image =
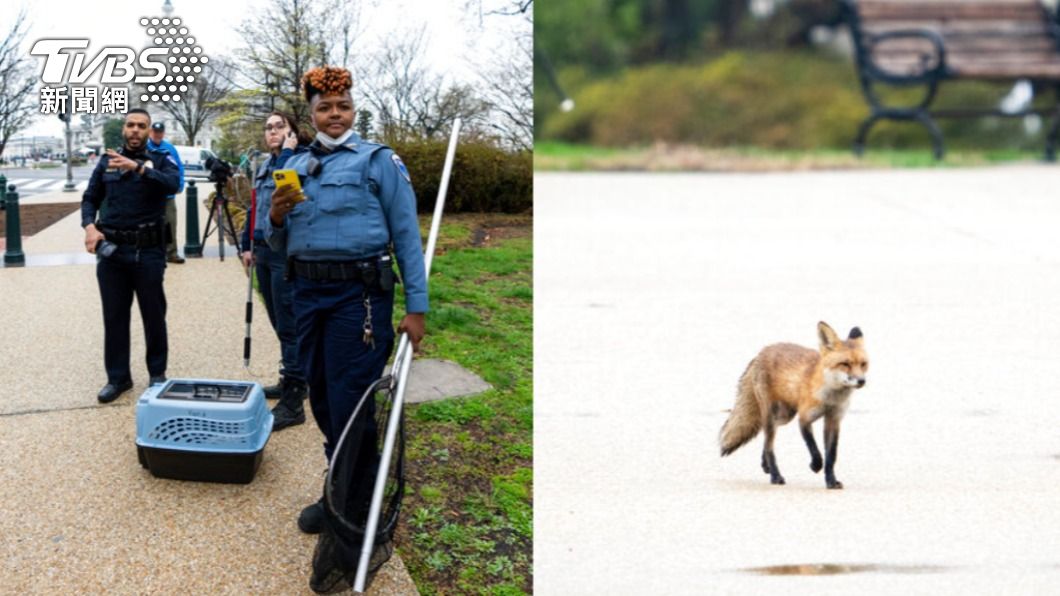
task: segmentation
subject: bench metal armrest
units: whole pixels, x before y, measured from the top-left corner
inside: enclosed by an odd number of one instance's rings
[[[906,29],[889,31],[877,34],[864,34],[864,46],[863,51],[864,67],[869,70],[871,78],[882,82],[901,85],[933,83],[944,77],[947,73],[945,45],[941,36],[934,31],[927,29]],[[890,72],[876,64],[873,54],[874,47],[882,43],[897,39],[924,39],[931,43],[934,50],[935,66],[930,69],[926,68],[921,72],[915,75],[900,75]],[[921,57],[929,58],[928,54]]]

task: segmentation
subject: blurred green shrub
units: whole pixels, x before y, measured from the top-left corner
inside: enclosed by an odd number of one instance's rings
[[[531,152],[508,152],[489,143],[478,141],[462,141],[457,148],[446,201],[446,212],[491,212],[518,213],[527,211],[532,205],[533,156]],[[416,193],[419,213],[427,213],[433,210],[441,178],[448,141],[418,140],[394,144],[393,148],[407,166]]]
[[[576,102],[576,109],[566,114],[558,110],[552,93],[542,93],[535,106],[537,139],[620,147],[658,142],[685,143],[711,147],[749,146],[778,149],[849,148],[859,125],[870,111],[861,93],[852,59],[815,52],[731,52],[701,65],[662,64],[629,69],[605,78],[591,79],[582,68],[559,73]],[[986,118],[939,120],[949,148],[1000,148],[1041,149],[1044,131],[1028,138],[1017,119]],[[994,107],[1009,86],[978,82],[944,82],[932,107]],[[883,122],[874,127],[869,140],[869,148],[920,148],[929,146],[929,135],[919,124]],[[920,93],[914,89],[884,90],[882,95],[891,101],[914,102]]]

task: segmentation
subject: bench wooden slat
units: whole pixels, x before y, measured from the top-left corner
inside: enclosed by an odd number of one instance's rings
[[[932,19],[907,20],[884,22],[864,23],[862,28],[864,32],[876,34],[896,30],[930,30],[944,37],[1037,37],[1054,39],[1041,18],[1036,22],[1024,22],[1004,20],[990,21],[948,21]]]
[[[990,62],[980,61],[956,61],[947,63],[951,70],[957,77],[997,80],[1011,80],[1025,78],[1044,80],[1060,80],[1060,61],[1028,60],[999,60]],[[923,69],[919,61],[906,58],[879,57],[875,63],[886,72],[896,75],[916,76],[922,73]]]
[[[1042,21],[1045,14],[1044,8],[1035,0],[1017,0],[1010,2],[982,2],[946,0],[938,1],[919,1],[907,2],[891,0],[863,0],[857,4],[859,13],[864,23],[880,20],[913,20],[926,19],[967,20],[994,20],[999,19],[1025,21]]]
[[[1019,54],[1027,52],[1055,53],[1060,56],[1056,43],[1051,39],[1039,37],[1027,37],[1025,38],[945,38],[944,44],[947,55],[984,53],[997,54]],[[875,51],[885,51],[893,53],[919,51],[933,47],[927,39],[911,38],[893,38],[879,41],[871,46]]]

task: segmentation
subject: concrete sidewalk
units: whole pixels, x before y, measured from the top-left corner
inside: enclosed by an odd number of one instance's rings
[[[294,523],[301,508],[319,498],[325,468],[320,435],[313,421],[272,435],[256,478],[250,485],[221,485],[156,479],[138,465],[135,450],[135,401],[147,384],[142,327],[137,309],[133,307],[132,360],[135,388],[113,404],[100,406],[94,396],[105,380],[102,364],[102,320],[93,257],[84,253],[79,213],[75,213],[22,243],[28,260],[41,259],[67,263],[0,270],[0,362],[0,385],[5,393],[0,412],[0,594],[77,593],[308,594],[309,566],[316,538],[302,534]],[[215,258],[189,259],[185,265],[169,265],[166,274],[170,350],[168,376],[275,381],[279,349],[260,302],[255,307],[251,371],[241,368],[247,281],[233,247],[224,263]],[[377,576],[370,594],[416,594],[416,590],[398,555]],[[76,192],[34,197],[34,202],[79,200]],[[184,200],[178,196],[182,228]]]
[[[541,594],[1056,594],[1060,584],[1060,448],[1057,352],[1060,347],[1060,250],[1056,230],[1060,216],[1055,165],[974,169],[751,174],[538,174],[535,183],[535,587]],[[761,437],[722,460],[716,438],[735,397],[737,378],[762,346],[785,340],[813,347],[817,321],[826,320],[843,334],[860,325],[872,363],[866,387],[855,394],[842,429],[836,473],[846,489],[828,492],[821,475],[812,473],[796,423],[779,428],[775,456],[789,484],[772,487],[759,467]]]

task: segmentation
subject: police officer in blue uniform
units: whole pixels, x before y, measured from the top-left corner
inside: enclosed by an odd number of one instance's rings
[[[305,376],[298,360],[294,316],[292,308],[291,284],[285,277],[287,255],[285,250],[272,250],[264,240],[265,223],[269,216],[272,195],[276,187],[272,172],[284,168],[286,163],[294,154],[303,152],[306,148],[298,145],[299,128],[292,117],[281,112],[272,112],[266,120],[264,137],[270,152],[268,160],[260,166],[255,176],[256,203],[252,238],[249,225],[244,227],[242,259],[246,267],[254,265],[270,322],[280,342],[282,362],[281,377],[278,385],[264,388],[267,397],[281,399],[273,409],[273,431],[304,423],[306,419],[303,404],[306,394]],[[251,214],[248,207],[248,221]]]
[[[86,250],[97,255],[97,275],[103,311],[105,340],[104,355],[107,383],[97,396],[101,403],[111,402],[133,386],[130,370],[130,321],[132,300],[135,294],[143,322],[146,344],[146,361],[151,384],[163,382],[167,365],[168,347],[165,317],[167,305],[163,289],[165,263],[165,202],[179,187],[179,169],[167,152],[148,150],[146,146],[151,117],[144,109],[132,109],[127,113],[122,130],[124,145],[120,151],[109,150],[99,159],[83,195],[81,210]]]
[[[395,332],[391,323],[395,281],[389,250],[391,246],[402,276],[407,309],[399,327],[417,347],[425,332],[424,315],[428,308],[426,277],[414,194],[406,167],[389,147],[361,140],[351,128],[354,115],[349,71],[338,68],[312,68],[303,81],[313,123],[318,133],[308,152],[293,156],[285,166],[298,172],[303,193],[282,186],[274,194],[264,233],[275,250],[286,248],[292,282],[299,354],[309,385],[309,399],[313,415],[325,438],[325,454],[328,459],[365,389],[381,376],[393,348]],[[362,441],[364,457],[358,461],[351,485],[357,491],[354,499],[363,510],[352,515],[366,514],[378,463],[374,402],[369,399],[353,424],[347,440]],[[305,533],[320,533],[324,518],[322,501],[304,508],[297,523]]]

